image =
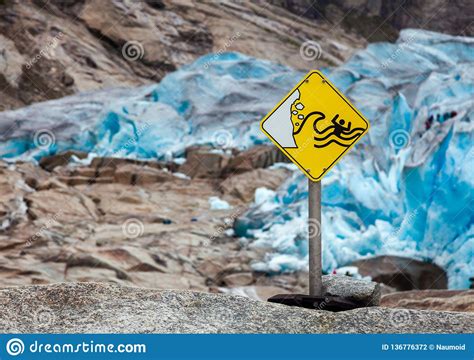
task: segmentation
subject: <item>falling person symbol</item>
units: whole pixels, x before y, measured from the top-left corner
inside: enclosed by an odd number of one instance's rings
[[[350,133],[351,123],[350,121],[346,127],[344,127],[345,121],[344,119],[340,119],[339,122],[337,120],[339,116],[337,113],[334,118],[333,118],[331,122],[334,124],[334,129],[333,134],[337,136],[337,137],[341,137],[341,134],[344,133]]]
[[[321,131],[317,129],[316,123],[314,123],[314,129],[316,134],[321,136],[314,136],[315,143],[313,147],[320,148],[325,147],[332,143],[345,147],[350,146],[354,139],[358,138],[364,132],[364,128],[355,128],[351,130],[352,123],[350,121],[345,127],[345,120],[343,119],[338,120],[340,114],[336,114],[331,121],[332,124]]]

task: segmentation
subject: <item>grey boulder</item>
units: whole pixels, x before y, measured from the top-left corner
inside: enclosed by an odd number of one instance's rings
[[[375,306],[379,305],[381,297],[381,289],[379,284],[375,282],[355,279],[349,276],[333,275],[325,275],[323,278],[323,287],[325,291],[325,295],[338,296],[355,301],[365,306]]]

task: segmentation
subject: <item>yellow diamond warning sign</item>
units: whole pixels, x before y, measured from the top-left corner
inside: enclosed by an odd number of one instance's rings
[[[313,181],[319,181],[360,138],[368,131],[369,123],[355,107],[329,81],[324,75],[317,71],[312,71],[261,121],[261,130]]]

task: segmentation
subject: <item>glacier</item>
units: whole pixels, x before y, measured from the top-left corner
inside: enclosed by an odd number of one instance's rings
[[[474,39],[409,29],[402,31],[396,43],[376,43],[357,53],[344,65],[322,70],[371,122],[371,130],[360,142],[323,180],[323,268],[327,272],[361,258],[385,254],[403,255],[434,262],[448,270],[450,288],[467,288],[468,278],[474,275],[474,152],[473,148],[474,74]],[[188,145],[209,144],[217,148],[245,148],[269,142],[259,128],[259,121],[305,74],[282,65],[236,53],[206,55],[168,75],[160,83],[136,88],[111,89],[75,95],[0,113],[0,158],[12,162],[20,160],[37,161],[44,156],[70,149],[86,151],[92,155],[181,161]],[[255,271],[284,272],[305,269],[307,265],[306,223],[307,219],[307,180],[294,168],[293,175],[277,192],[258,188],[254,205],[235,222],[234,231],[246,246],[264,246],[272,249],[263,261],[253,264]]]
[[[209,54],[165,77],[159,84],[132,88],[111,89],[76,95],[36,104],[20,109],[0,113],[0,158],[12,161],[22,159],[37,160],[44,156],[71,149],[80,150],[99,156],[106,156],[161,160],[182,157],[187,146],[194,144],[206,144],[222,148],[245,148],[267,141],[259,129],[259,120],[299,79],[303,74],[281,65],[235,53],[225,53],[219,55]]]

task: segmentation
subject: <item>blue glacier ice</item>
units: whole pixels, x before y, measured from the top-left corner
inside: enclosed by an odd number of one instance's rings
[[[323,70],[343,93],[349,97],[371,122],[371,130],[323,181],[323,267],[328,272],[359,258],[383,254],[397,254],[435,262],[448,270],[450,288],[468,287],[468,277],[474,275],[474,153],[473,146],[474,100],[474,39],[417,30],[403,30],[396,44],[376,43],[357,53],[345,64],[337,68]],[[0,113],[0,157],[8,161],[27,160],[36,161],[43,156],[69,149],[83,150],[95,155],[155,159],[182,158],[184,149],[191,144],[212,144],[217,147],[247,147],[268,141],[259,129],[259,121],[305,74],[281,65],[235,53],[209,54],[165,77],[159,84],[133,88],[112,89],[77,95],[37,104],[17,110]],[[307,185],[305,178],[295,169],[292,177],[276,192],[259,188],[254,205],[235,223],[235,232],[250,246],[265,246],[273,249],[262,262],[253,264],[255,269],[270,272],[283,272],[304,269],[307,265],[306,237]],[[50,137],[48,146],[43,146],[37,140],[43,132]]]
[[[194,144],[209,144],[244,148],[267,140],[259,130],[259,119],[304,75],[286,67],[235,53],[226,53],[221,55],[209,54],[165,77],[159,84],[129,89],[115,89],[82,94],[37,104],[17,110],[0,113],[0,157],[7,159],[38,159],[43,156],[70,149],[82,150],[102,156],[161,159],[182,154],[187,146]],[[49,138],[47,144],[52,146],[40,146],[33,140],[44,132]]]

